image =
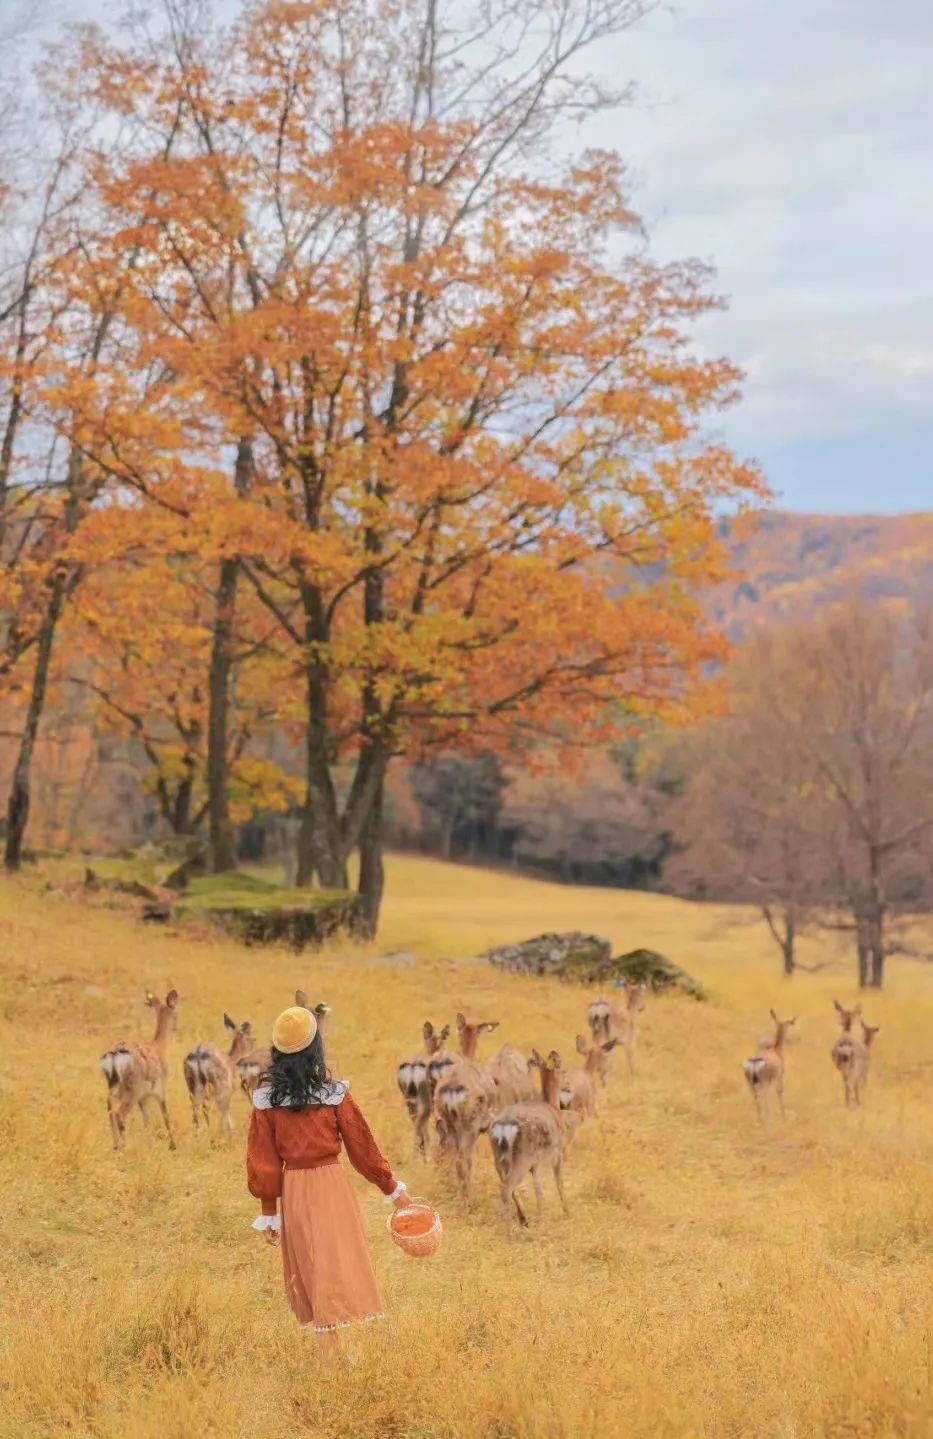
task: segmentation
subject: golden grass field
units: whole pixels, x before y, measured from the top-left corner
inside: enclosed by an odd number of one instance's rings
[[[836,1032],[830,997],[852,997],[853,960],[830,939],[808,944],[804,960],[831,959],[831,968],[785,981],[764,930],[747,914],[631,892],[574,889],[400,857],[392,860],[381,950],[412,949],[416,965],[396,968],[353,950],[301,957],[152,929],[80,899],[42,899],[35,879],[0,885],[0,973],[2,982],[0,1436],[201,1437],[378,1439],[588,1439],[592,1436],[752,1436],[756,1439],[886,1439],[933,1434],[933,965],[893,959],[887,990],[866,1000],[868,1019],[881,1025],[864,1109],[849,1113],[828,1053]],[[228,1141],[193,1134],[182,1074],[182,1055],[200,1038],[221,1042],[223,1009],[264,1034],[298,983],[333,1005],[332,1066],[347,1078],[398,1171],[443,1210],[446,1243],[432,1261],[408,1260],[389,1243],[380,1196],[359,1184],[390,1319],[363,1332],[350,1375],[321,1374],[313,1342],[295,1328],[281,1291],[278,1254],[248,1228],[256,1207],[245,1189],[242,1152],[248,1106],[236,1097],[237,1133]],[[503,1021],[495,1040],[572,1052],[588,993],[564,985],[501,975],[473,956],[487,944],[570,926],[604,932],[622,949],[644,944],[665,952],[712,987],[713,1002],[651,998],[640,1031],[640,1073],[630,1082],[620,1062],[596,1123],[581,1131],[567,1163],[569,1219],[548,1187],[545,1223],[505,1244],[487,1142],[480,1140],[474,1209],[464,1212],[446,1176],[416,1168],[393,1070],[418,1044],[422,1020],[451,1021],[456,1010]],[[98,1054],[115,1039],[152,1037],[145,986],[181,991],[179,1032],[170,1051],[169,1101],[180,1140],[175,1153],[131,1116],[126,1152],[112,1153]],[[786,1122],[761,1130],[740,1070],[774,1006],[800,1016],[788,1061]]]

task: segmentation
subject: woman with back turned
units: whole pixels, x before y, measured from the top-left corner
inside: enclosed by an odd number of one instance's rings
[[[313,1330],[326,1358],[332,1354],[337,1331],[349,1325],[382,1317],[382,1306],[356,1198],[338,1161],[343,1146],[355,1170],[381,1190],[387,1201],[399,1204],[405,1192],[378,1147],[345,1082],[330,1078],[314,1014],[297,1006],[284,1011],[272,1026],[272,1065],[254,1095],[247,1145],[247,1176],[250,1192],[261,1201],[262,1213],[252,1224],[273,1245],[281,1239],[285,1293],[300,1325]]]

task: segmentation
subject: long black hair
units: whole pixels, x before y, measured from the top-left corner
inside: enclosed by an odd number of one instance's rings
[[[294,1108],[302,1108],[319,1101],[319,1095],[322,1088],[328,1084],[331,1078],[326,1062],[321,1036],[318,1031],[310,1046],[296,1053],[288,1054],[280,1051],[273,1046],[271,1050],[272,1062],[266,1076],[265,1082],[269,1091],[270,1102],[273,1107],[288,1106]]]

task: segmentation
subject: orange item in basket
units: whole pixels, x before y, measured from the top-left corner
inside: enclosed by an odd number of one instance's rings
[[[394,1242],[407,1254],[413,1257],[425,1257],[435,1252],[440,1244],[443,1232],[440,1217],[433,1207],[420,1200],[411,1199],[396,1209],[388,1221],[387,1227]]]

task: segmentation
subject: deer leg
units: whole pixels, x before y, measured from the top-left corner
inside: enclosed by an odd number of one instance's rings
[[[784,1100],[784,1090],[783,1077],[776,1086],[782,1120],[786,1117],[786,1114]]]
[[[563,1163],[563,1156],[559,1154],[555,1158],[553,1169],[556,1186],[563,1212],[565,1216],[569,1215],[569,1211],[564,1190],[562,1169]]]
[[[635,1068],[633,1050],[633,1043],[630,1041],[623,1046],[625,1051],[630,1078],[634,1078],[635,1074]]]
[[[539,1165],[536,1164],[532,1169],[532,1175],[536,1204],[537,1219],[540,1223],[543,1219],[543,1191]]]
[[[148,1128],[149,1124],[149,1118],[147,1109],[146,1109],[144,1101],[142,1099],[138,1101],[138,1106],[142,1119],[143,1125]]]
[[[160,1095],[155,1097],[159,1105],[169,1142],[169,1148],[174,1151],[176,1144],[165,1099]]]
[[[512,1235],[512,1223],[510,1198],[514,1197],[509,1194],[508,1186],[505,1184],[500,1184],[500,1200],[503,1216],[506,1237],[508,1241],[511,1241]]]
[[[114,1150],[118,1150],[122,1148],[125,1140],[125,1130],[116,1108],[108,1096],[108,1116],[111,1128]]]

